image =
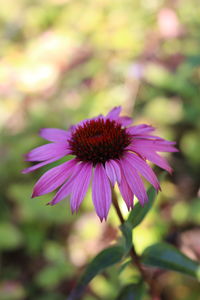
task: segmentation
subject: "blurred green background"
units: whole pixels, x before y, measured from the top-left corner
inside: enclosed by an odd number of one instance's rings
[[[101,224],[94,212],[90,194],[85,199],[77,215],[72,215],[67,200],[54,207],[46,206],[53,194],[30,200],[34,182],[50,167],[45,167],[32,174],[22,175],[21,170],[30,164],[23,162],[23,154],[44,142],[37,134],[41,127],[56,127],[65,129],[84,118],[108,112],[113,106],[122,105],[124,114],[132,115],[136,124],[144,122],[157,126],[159,135],[178,142],[180,154],[167,155],[175,171],[172,176],[167,176],[162,183],[162,191],[159,195],[155,206],[141,225],[135,230],[134,239],[138,253],[154,242],[165,240],[175,245],[191,258],[198,260],[200,256],[200,198],[199,185],[200,171],[200,12],[199,0],[166,1],[162,0],[117,0],[113,1],[99,0],[7,0],[1,3],[0,16],[0,141],[1,145],[0,190],[1,209],[0,214],[0,300],[64,300],[72,289],[88,261],[102,249],[113,243],[120,234],[117,228],[118,221],[112,208],[107,222]],[[129,265],[119,274],[119,265],[99,275],[93,280],[83,296],[84,300],[109,300],[116,299],[123,285],[135,281],[139,274]],[[157,277],[158,284],[162,289],[162,300],[192,300],[199,299],[200,287],[193,279],[173,272],[158,272]],[[123,203],[120,203],[125,216],[127,212]]]

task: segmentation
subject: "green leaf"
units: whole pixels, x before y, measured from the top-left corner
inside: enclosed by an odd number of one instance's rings
[[[132,246],[132,230],[131,225],[127,222],[126,222],[120,226],[120,230],[121,230],[123,235],[122,244],[124,251],[124,255],[128,254]]]
[[[132,263],[132,259],[131,258],[127,260],[121,264],[119,270],[119,274],[120,274],[124,271],[126,267]]]
[[[147,192],[149,201],[143,206],[138,202],[135,206],[130,213],[128,218],[125,224],[128,223],[131,228],[132,229],[139,225],[142,222],[146,215],[149,211],[153,204],[156,196],[156,192],[154,188],[152,187],[150,187]]]
[[[144,207],[139,203],[137,203],[130,213],[128,218],[120,227],[121,230],[124,238],[124,254],[128,254],[132,246],[132,231],[136,226],[140,224],[152,206],[155,199],[156,193],[155,189],[152,187],[150,187],[147,192],[149,200],[147,204],[146,203]]]
[[[141,260],[144,264],[161,268],[175,271],[192,276],[200,280],[200,265],[197,261],[192,260],[186,256],[173,246],[166,243],[157,243],[145,249],[142,255]]]
[[[141,283],[135,284],[130,284],[124,287],[118,296],[116,300],[139,300],[143,299],[144,291],[144,285],[141,281]]]
[[[124,248],[121,246],[116,245],[116,246],[111,247],[104,250],[97,255],[91,262],[86,269],[76,287],[68,298],[68,300],[71,300],[80,299],[80,295],[81,295],[84,289],[93,278],[98,274],[108,267],[109,267],[119,262],[120,262],[123,257],[124,253]]]

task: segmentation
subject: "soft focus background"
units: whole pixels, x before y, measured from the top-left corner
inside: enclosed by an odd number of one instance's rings
[[[82,271],[89,260],[102,249],[113,243],[120,234],[117,228],[119,224],[112,208],[106,223],[101,224],[93,210],[90,192],[77,215],[71,215],[67,199],[55,207],[45,206],[53,194],[30,200],[34,183],[48,167],[39,170],[32,174],[22,175],[21,170],[30,165],[23,161],[23,155],[31,149],[44,143],[37,133],[41,127],[57,127],[65,129],[84,118],[91,117],[100,113],[107,113],[113,106],[122,105],[124,113],[133,116],[135,123],[145,122],[156,126],[160,135],[168,139],[177,141],[181,153],[168,156],[175,171],[172,176],[167,176],[162,183],[162,190],[157,199],[156,204],[145,220],[135,231],[134,239],[138,253],[142,252],[145,247],[159,241],[167,241],[175,245],[191,258],[198,260],[200,255],[200,194],[198,185],[200,174],[200,16],[199,0],[179,0],[175,1],[153,0],[117,0],[113,1],[99,0],[6,0],[1,3],[0,16],[0,127],[1,157],[0,178],[0,200],[1,204],[0,217],[0,300],[64,300],[74,286]],[[116,299],[119,292],[124,285],[135,280],[138,274],[130,265],[119,273],[119,266],[110,268],[91,282],[83,297],[84,300],[109,300]],[[162,287],[162,300],[199,300],[200,287],[194,279],[172,272],[157,273],[157,283]],[[121,203],[125,216],[127,211]]]

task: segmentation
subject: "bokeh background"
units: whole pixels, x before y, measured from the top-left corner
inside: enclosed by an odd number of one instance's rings
[[[84,118],[91,117],[100,113],[106,113],[114,106],[123,105],[123,112],[133,117],[135,124],[146,122],[157,127],[159,134],[168,139],[177,141],[180,153],[167,156],[175,170],[172,176],[167,176],[162,183],[162,190],[157,199],[156,204],[143,223],[135,230],[134,239],[138,253],[142,252],[145,247],[159,241],[167,241],[175,245],[191,258],[198,260],[200,256],[200,195],[198,184],[200,176],[200,13],[199,0],[177,0],[173,1],[157,0],[117,0],[113,1],[99,0],[6,0],[1,3],[0,16],[0,140],[1,144],[0,155],[0,208],[0,300],[64,300],[72,289],[88,261],[102,249],[111,244],[119,237],[118,221],[112,208],[107,222],[101,224],[94,212],[90,194],[86,197],[77,215],[71,215],[69,205],[67,200],[54,207],[46,206],[53,194],[30,200],[34,182],[50,167],[45,167],[32,174],[22,175],[21,170],[29,165],[23,161],[23,155],[31,149],[44,143],[37,133],[41,127],[56,127],[65,129]],[[119,275],[119,266],[110,268],[91,282],[82,299],[87,300],[110,300],[115,299],[124,285],[135,280],[139,273],[128,265]],[[200,287],[193,279],[173,272],[159,272],[156,276],[158,284],[162,289],[162,300],[197,300],[200,293]],[[124,215],[128,212],[121,202]]]

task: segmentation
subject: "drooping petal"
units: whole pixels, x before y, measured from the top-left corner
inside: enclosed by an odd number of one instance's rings
[[[77,165],[72,168],[72,174],[70,178],[67,181],[58,191],[52,200],[52,201],[49,202],[50,205],[54,205],[61,201],[69,195],[72,191],[72,188],[75,181],[76,183],[76,177],[81,170],[82,169],[82,165],[80,164],[75,164]]]
[[[121,173],[119,165],[113,160],[110,160],[106,162],[105,167],[106,173],[111,182],[112,185],[114,186],[117,180],[117,182],[120,182],[121,180]]]
[[[119,183],[118,184],[119,189],[124,200],[127,206],[128,210],[132,208],[133,208],[134,202],[134,196],[132,191],[128,184],[125,176],[124,173],[123,169],[121,167],[121,182]]]
[[[127,152],[124,158],[125,160],[131,164],[134,169],[140,173],[141,173],[142,176],[153,185],[156,190],[160,190],[160,186],[157,178],[155,174],[149,165],[142,159],[137,155],[132,153]]]
[[[169,142],[165,140],[164,141],[160,140],[135,140],[127,147],[133,151],[138,151],[138,152],[143,150],[144,149],[148,149],[149,151],[164,152],[178,152],[178,150]]]
[[[140,154],[148,160],[154,163],[154,164],[167,171],[170,173],[172,173],[173,170],[165,159],[155,152],[153,151],[148,151],[142,150],[142,153],[140,150]]]
[[[107,218],[107,216],[111,203],[111,190],[109,181],[104,168],[102,164],[98,163],[100,164],[97,164],[94,171],[94,175],[92,187],[92,197],[96,212],[99,217],[101,221]]]
[[[106,119],[114,120],[118,119],[120,113],[122,108],[120,107],[122,106],[117,106],[119,107],[115,107],[106,115]]]
[[[35,186],[33,191],[32,198],[35,197],[51,192],[63,184],[65,180],[69,177],[71,173],[73,168],[76,164],[77,163],[75,159],[73,159],[53,168],[48,171],[43,175],[41,177],[37,182]]]
[[[38,147],[29,152],[26,156],[26,160],[29,161],[42,161],[50,159],[57,157],[61,157],[66,155],[70,153],[70,151],[67,147],[67,143],[50,143]]]
[[[137,135],[146,134],[151,132],[155,130],[155,128],[149,125],[145,124],[139,124],[141,125],[132,126],[126,129],[127,132],[133,135]]]
[[[70,135],[70,133],[68,131],[60,129],[54,128],[42,128],[40,131],[40,136],[49,141],[56,142],[64,142],[62,143],[66,142]]]
[[[148,197],[143,183],[139,175],[135,169],[133,168],[131,164],[124,159],[121,159],[120,161],[120,165],[123,170],[127,181],[133,193],[133,195],[134,193],[140,202],[142,206],[144,203],[148,201]]]
[[[77,211],[88,189],[90,181],[92,174],[92,164],[88,163],[82,163],[82,167],[79,173],[77,174],[76,179],[73,184],[70,201],[71,207],[72,212]]]
[[[27,168],[23,170],[22,171],[23,174],[26,174],[36,170],[46,165],[56,161],[64,156],[62,155],[63,156],[53,158],[40,163],[36,164],[33,166]]]

